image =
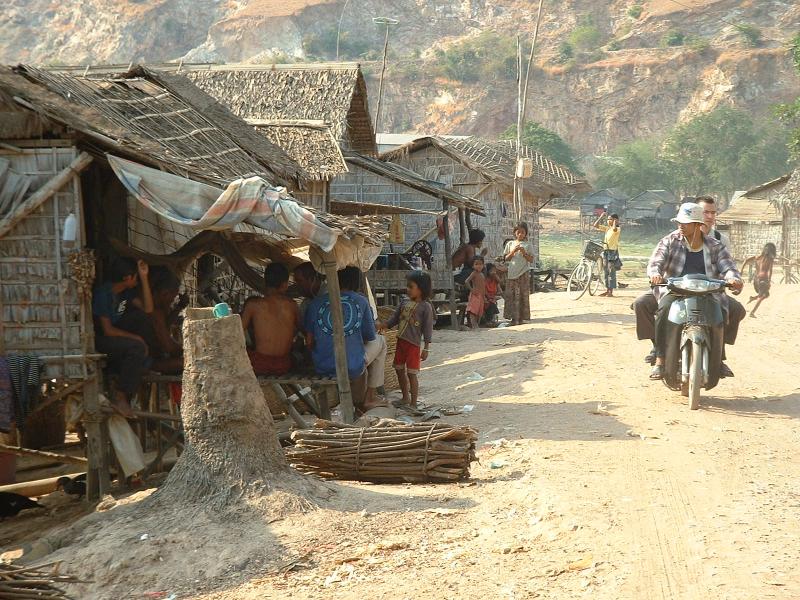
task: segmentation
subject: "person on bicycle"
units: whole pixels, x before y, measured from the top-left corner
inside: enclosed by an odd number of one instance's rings
[[[741,291],[743,284],[735,263],[725,246],[713,237],[705,235],[702,229],[703,221],[703,208],[695,203],[684,203],[673,221],[680,227],[660,240],[648,263],[647,272],[651,285],[658,286],[670,278],[691,274],[703,274],[713,278],[729,280],[735,290]],[[650,379],[663,379],[664,350],[663,345],[663,333],[670,307],[675,298],[670,294],[664,295],[663,287],[654,287],[651,291],[641,297],[634,303],[638,339],[650,339],[653,344],[654,363]],[[727,295],[722,297],[723,310],[728,314],[728,323],[736,317],[728,311]]]
[[[618,214],[612,214],[608,216],[607,225],[600,224],[600,221],[607,216],[607,212],[603,212],[593,224],[594,229],[604,232],[604,241],[603,262],[606,290],[601,296],[608,297],[613,297],[613,291],[617,286],[616,275],[618,262],[620,257],[619,250],[620,229],[619,218]]]

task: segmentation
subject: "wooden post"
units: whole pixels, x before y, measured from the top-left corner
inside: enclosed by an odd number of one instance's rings
[[[344,422],[352,424],[355,420],[355,415],[350,383],[346,353],[342,306],[338,278],[337,265],[335,256],[331,251],[323,254],[324,258],[323,265],[326,274],[328,294],[330,299],[332,320],[335,362],[340,404]]]
[[[468,232],[473,229],[472,223],[471,220],[471,211],[469,210],[465,210],[465,219]]]
[[[458,208],[459,226],[459,235],[461,244],[467,243],[468,239],[467,225],[466,223],[465,210],[462,208]]]
[[[445,213],[443,220],[444,231],[445,249],[447,271],[447,275],[450,285],[450,300],[451,322],[452,328],[459,331],[458,315],[454,277],[453,270],[452,253],[453,255],[452,241],[450,236],[449,217],[449,206],[447,201],[443,199],[443,209]]]
[[[97,376],[87,381],[84,390],[84,416],[83,420],[87,435],[87,456],[88,460],[87,479],[87,500],[92,501],[97,500],[109,491],[111,485],[109,472],[108,453],[108,439],[103,426],[104,417],[99,404],[99,388]]]

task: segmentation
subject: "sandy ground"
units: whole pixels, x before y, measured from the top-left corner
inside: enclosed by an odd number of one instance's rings
[[[215,600],[270,598],[338,599],[510,599],[533,598],[656,599],[800,598],[799,490],[800,389],[792,375],[797,369],[800,287],[778,286],[758,319],[748,319],[729,362],[738,376],[707,395],[699,411],[691,413],[678,395],[647,379],[646,345],[635,340],[630,304],[637,291],[627,289],[619,299],[587,298],[572,303],[562,294],[537,294],[533,299],[534,322],[525,326],[472,333],[437,332],[432,355],[421,376],[424,398],[429,403],[477,405],[471,414],[448,419],[480,429],[481,450],[470,483],[436,486],[337,484],[338,491],[329,507],[267,525],[283,558],[274,557],[275,546],[225,578],[183,586],[179,597]],[[473,371],[483,375],[482,381],[468,381]]]
[[[707,395],[700,410],[691,413],[678,395],[647,379],[646,345],[635,340],[630,302],[638,292],[626,289],[618,299],[585,298],[573,303],[562,293],[538,294],[532,297],[533,322],[521,327],[470,332],[437,331],[430,360],[421,374],[423,400],[431,404],[476,406],[471,413],[447,419],[480,430],[479,458],[470,481],[455,485],[379,485],[335,483],[316,511],[279,518],[232,522],[226,518],[186,514],[182,522],[159,523],[157,514],[147,520],[132,518],[122,509],[112,530],[97,530],[97,521],[88,521],[72,546],[53,555],[65,562],[61,570],[85,576],[96,583],[72,592],[76,598],[193,598],[197,600],[247,600],[277,598],[362,600],[585,598],[614,600],[800,598],[800,577],[795,569],[800,557],[800,492],[796,483],[800,434],[800,387],[793,378],[797,366],[800,287],[777,286],[758,319],[747,319],[729,362],[738,376]],[[35,538],[46,517],[29,510],[12,522]],[[63,498],[48,510],[68,523],[80,514],[77,505]],[[141,492],[124,501],[132,505],[149,492]],[[6,524],[3,537],[14,537]]]

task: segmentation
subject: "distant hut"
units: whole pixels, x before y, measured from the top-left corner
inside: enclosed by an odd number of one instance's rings
[[[581,201],[580,208],[580,212],[582,227],[588,226],[599,216],[604,212],[611,214],[617,213],[620,217],[625,215],[627,202],[630,197],[622,191],[616,188],[609,188],[595,191],[585,196]]]
[[[348,170],[331,183],[332,212],[350,214],[358,206],[358,214],[393,214],[395,219],[402,221],[402,239],[390,239],[385,245],[385,251],[389,256],[411,252],[421,242],[428,242],[432,250],[430,269],[436,291],[452,290],[452,270],[450,260],[445,251],[445,241],[439,238],[437,219],[450,212],[450,230],[455,234],[454,239],[462,239],[466,234],[466,215],[485,216],[481,202],[465,196],[435,181],[426,179],[417,173],[400,165],[352,153],[345,156]],[[398,269],[396,264],[387,264],[385,269],[373,272],[370,278],[376,289],[386,290],[385,299],[391,292],[405,290],[405,271]],[[465,219],[459,219],[459,214],[465,215]]]
[[[667,190],[646,190],[634,196],[627,201],[624,211],[624,215],[627,221],[658,224],[663,221],[667,221],[676,215],[679,203],[679,199],[671,192]]]
[[[513,184],[516,167],[516,141],[492,141],[478,138],[422,137],[381,156],[383,160],[404,166],[430,180],[439,182],[465,196],[473,198],[480,202],[486,214],[469,222],[471,228],[480,227],[486,231],[486,244],[490,256],[501,255],[504,241],[511,237],[513,224],[517,219],[513,202]],[[531,175],[525,178],[522,219],[529,224],[531,240],[538,256],[539,246],[539,208],[553,198],[566,196],[591,189],[585,181],[567,168],[554,162],[526,145],[521,151]]]
[[[777,203],[787,186],[791,175],[786,175],[742,193],[733,199],[730,207],[718,215],[719,228],[726,232],[730,239],[730,249],[734,257],[741,261],[750,256],[759,254],[766,243],[773,242],[784,256],[789,256],[784,247],[784,213]]]
[[[787,264],[787,277],[793,280],[800,267],[800,168],[789,177],[781,191],[774,194],[772,203],[782,216],[782,239],[779,247]]]

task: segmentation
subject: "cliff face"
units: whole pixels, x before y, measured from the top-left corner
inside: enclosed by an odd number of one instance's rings
[[[490,30],[504,37],[532,32],[537,2],[530,0],[354,0],[341,0],[69,0],[9,0],[0,17],[0,62],[67,64],[150,62],[169,60],[270,62],[303,58],[314,39],[327,58],[333,58],[335,30],[341,18],[344,53],[371,50],[374,58],[382,43],[382,30],[371,22],[374,16],[391,16],[401,21],[392,31],[393,66],[387,77],[381,130],[496,135],[515,120],[516,84],[499,76],[468,84],[445,79],[436,67],[438,49],[445,49]],[[601,153],[625,141],[663,131],[678,122],[727,102],[761,115],[774,104],[800,97],[800,81],[785,50],[785,42],[800,30],[800,4],[790,0],[587,0],[546,1],[537,66],[531,82],[529,117],[546,124],[585,153]],[[576,28],[590,22],[602,51],[589,52],[563,64],[556,58],[563,43]],[[735,25],[747,25],[756,30],[761,39],[753,48]],[[661,48],[668,33],[685,38],[685,46]],[[368,64],[372,84],[376,83],[377,68]]]

